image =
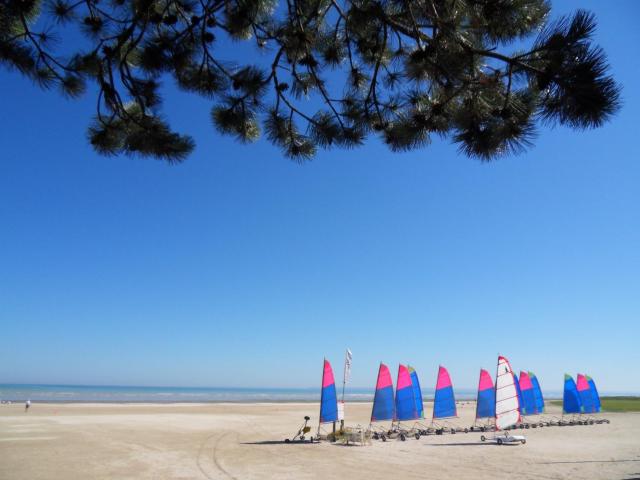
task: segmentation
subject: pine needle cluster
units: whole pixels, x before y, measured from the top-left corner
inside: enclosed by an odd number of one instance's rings
[[[88,81],[97,86],[96,113],[87,135],[95,150],[105,155],[136,154],[178,163],[195,148],[191,137],[174,132],[161,114],[160,78],[171,75],[180,88],[212,101],[211,119],[215,129],[244,143],[256,141],[263,134],[294,161],[311,160],[319,148],[353,148],[374,134],[393,151],[407,151],[428,145],[434,135],[453,140],[465,154],[485,161],[526,150],[532,143],[541,120],[580,129],[599,127],[620,108],[620,85],[613,79],[603,50],[592,42],[597,20],[583,10],[551,22],[548,0],[211,0],[5,0],[0,3],[0,64],[24,74],[44,89],[55,89],[71,99],[85,94]],[[243,58],[231,58],[233,52],[215,49],[221,38],[250,42],[271,54],[269,65],[252,65]],[[89,47],[65,57],[57,52],[74,50],[72,45],[59,48],[72,26],[82,32]],[[513,53],[514,43],[529,47]]]

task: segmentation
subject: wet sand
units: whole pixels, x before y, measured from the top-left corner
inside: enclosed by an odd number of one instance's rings
[[[373,442],[371,446],[359,447],[330,444],[283,444],[283,439],[294,434],[306,415],[311,415],[315,430],[318,414],[318,404],[36,404],[25,414],[24,405],[0,405],[0,480],[26,479],[266,479],[373,479],[410,478],[455,479],[462,478],[485,479],[507,478],[530,479],[589,479],[630,480],[640,478],[640,413],[607,414],[611,425],[536,428],[522,431],[527,438],[527,445],[501,447],[480,442],[480,433],[423,437],[419,440]],[[368,424],[371,404],[347,404],[347,424]],[[473,401],[458,405],[460,417],[451,422],[462,427],[471,425],[475,409]],[[559,413],[558,407],[549,407],[551,414]],[[426,415],[431,414],[431,405],[425,404]]]

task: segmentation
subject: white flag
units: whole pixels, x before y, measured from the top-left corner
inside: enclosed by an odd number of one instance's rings
[[[352,352],[348,349],[347,348],[345,357],[344,374],[344,384],[348,383],[348,382],[350,378],[352,359]]]

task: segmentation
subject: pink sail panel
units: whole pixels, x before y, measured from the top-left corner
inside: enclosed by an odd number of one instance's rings
[[[582,374],[577,374],[577,389],[579,396],[581,404],[581,413],[594,413],[596,410],[596,406],[594,397],[591,391],[591,387],[588,380],[586,376]]]
[[[409,387],[412,387],[411,377],[409,371],[407,367],[403,365],[399,365],[397,384],[396,389],[398,390]]]
[[[445,367],[441,366],[439,368],[434,399],[433,419],[437,419],[455,417],[457,416],[457,411],[452,383],[448,372]]]
[[[376,390],[377,390],[392,386],[392,380],[389,369],[386,365],[382,364],[380,366],[379,373],[376,386]]]
[[[495,392],[492,379],[489,373],[485,369],[480,369],[480,376],[478,388],[476,408],[476,419],[495,417]]]
[[[395,419],[395,410],[393,384],[392,385],[391,376],[388,367],[382,363],[380,363],[371,417],[371,422],[375,422]]]
[[[329,386],[335,384],[333,372],[330,364],[328,360],[324,359],[324,366],[322,386],[324,388]]]
[[[395,420],[402,421],[414,420],[418,418],[418,414],[413,387],[409,370],[405,365],[399,365],[397,382],[395,396],[395,407],[396,411]]]
[[[442,366],[439,367],[437,382],[436,386],[436,390],[452,386],[452,383],[448,372],[446,368]]]
[[[478,390],[482,391],[484,390],[493,389],[494,387],[492,379],[488,371],[482,369],[480,373],[479,387]]]
[[[578,391],[582,391],[589,390],[590,387],[588,381],[584,375],[578,373],[577,378],[577,389]]]
[[[526,390],[533,389],[533,385],[530,378],[528,373],[524,371],[521,371],[520,374],[519,381],[521,390]]]

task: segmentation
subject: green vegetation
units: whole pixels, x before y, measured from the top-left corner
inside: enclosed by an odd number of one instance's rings
[[[632,396],[615,396],[613,397],[601,397],[602,412],[640,412],[640,397]],[[562,406],[562,400],[555,400],[550,402],[552,405]]]
[[[620,396],[616,397],[601,397],[601,402],[603,411],[618,412],[631,412],[636,411],[640,412],[640,397],[628,396]]]

